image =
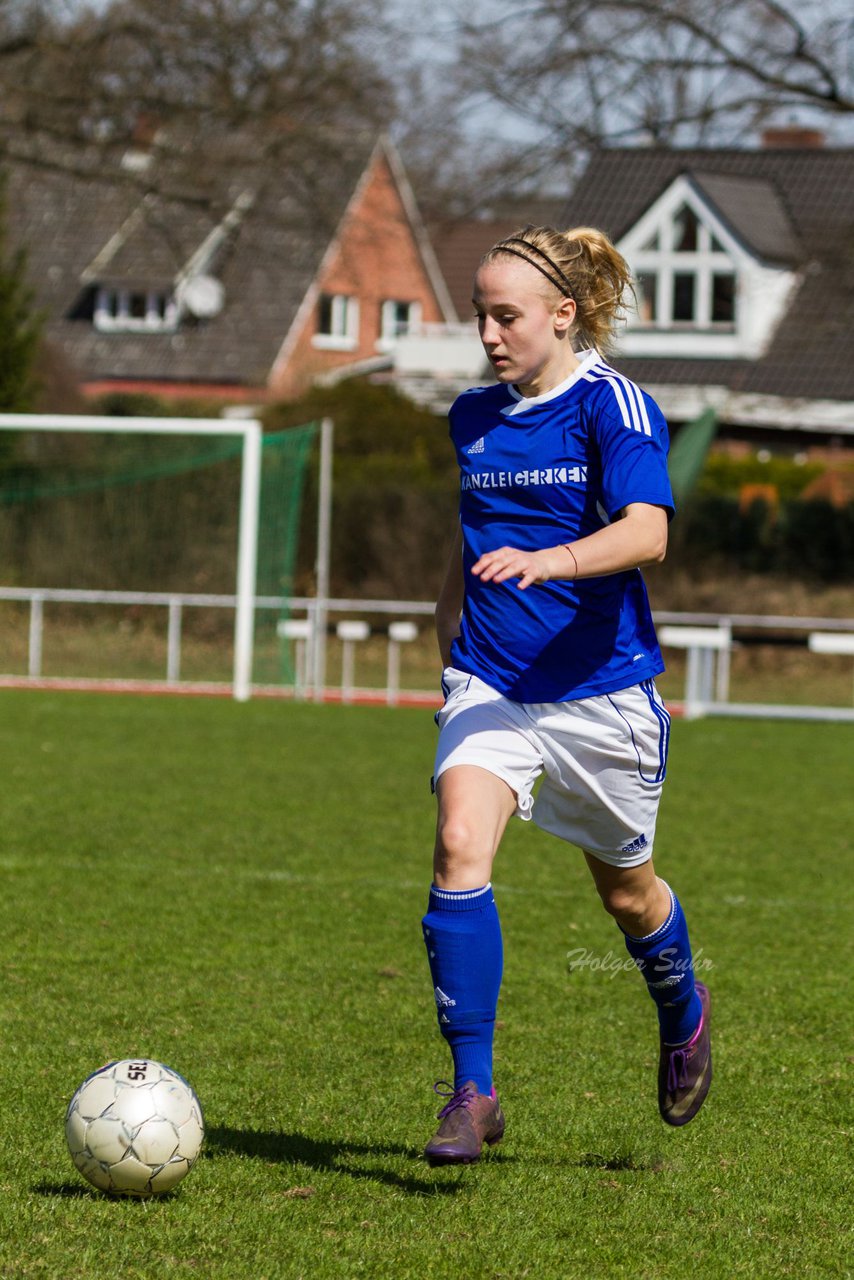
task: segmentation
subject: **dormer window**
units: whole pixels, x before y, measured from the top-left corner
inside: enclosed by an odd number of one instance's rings
[[[178,320],[178,306],[171,292],[102,286],[96,290],[93,319],[96,328],[105,332],[117,331],[159,332],[175,330]]]
[[[755,359],[763,353],[799,281],[789,264],[799,252],[784,205],[774,187],[765,181],[711,173],[683,173],[675,178],[616,244],[632,270],[638,309],[630,311],[620,342],[621,354],[634,357],[726,359]]]
[[[631,326],[658,330],[689,329],[698,330],[733,331],[736,324],[737,274],[734,262],[712,230],[688,203],[681,203],[646,240],[633,256],[638,304],[637,317]]]

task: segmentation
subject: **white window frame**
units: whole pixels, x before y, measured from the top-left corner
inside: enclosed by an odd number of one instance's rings
[[[331,319],[330,332],[326,333],[318,331],[312,336],[312,345],[319,349],[349,351],[357,348],[359,335],[359,299],[353,295],[319,293],[318,298],[318,324],[321,300],[325,297],[331,300]]]
[[[93,319],[96,329],[102,332],[169,332],[177,329],[179,310],[174,294],[166,295],[162,290],[132,290],[128,288],[101,286],[97,289]],[[131,300],[133,296],[144,293],[146,300],[146,316],[132,316],[131,311]]]
[[[380,324],[380,336],[376,344],[377,351],[388,351],[394,347],[399,338],[417,333],[421,327],[422,307],[420,300],[386,299],[381,303]],[[407,313],[406,318],[402,323],[398,318],[398,309],[406,307]]]

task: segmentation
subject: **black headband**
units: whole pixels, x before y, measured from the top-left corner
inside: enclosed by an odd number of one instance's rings
[[[492,251],[502,251],[518,257],[527,262],[543,274],[562,295],[575,301],[571,283],[566,275],[547,253],[534,244],[521,237],[510,237],[506,240],[499,242]],[[534,261],[526,254],[509,247],[512,244],[520,244],[540,255],[544,259],[555,274],[555,277],[538,263]]]

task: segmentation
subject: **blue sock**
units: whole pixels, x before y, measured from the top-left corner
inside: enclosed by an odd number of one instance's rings
[[[440,1031],[448,1043],[453,1056],[455,1089],[472,1080],[480,1093],[489,1094],[492,1087],[492,1051],[495,1016],[503,966],[503,951],[500,925],[491,885],[467,891],[446,891],[431,885],[428,909],[422,924],[436,1001]]]
[[[626,947],[646,981],[650,995],[657,1006],[661,1036],[667,1044],[678,1045],[688,1040],[699,1025],[702,1009],[699,997],[695,990],[692,955],[686,920],[679,901],[668,887],[671,898],[671,911],[663,924],[650,935],[639,939],[625,933]]]

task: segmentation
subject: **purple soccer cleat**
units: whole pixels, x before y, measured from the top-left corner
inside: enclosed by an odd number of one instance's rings
[[[697,980],[695,987],[702,1004],[701,1020],[692,1037],[682,1045],[673,1046],[661,1041],[658,1079],[659,1108],[662,1119],[671,1126],[683,1126],[693,1119],[703,1104],[711,1083],[712,1071],[710,1036],[710,995],[705,985]]]
[[[470,1081],[454,1091],[447,1081],[438,1081],[434,1087],[434,1093],[449,1099],[437,1116],[443,1122],[425,1149],[425,1157],[431,1166],[451,1164],[470,1164],[479,1161],[484,1141],[491,1146],[500,1142],[505,1130],[505,1119],[494,1089],[487,1095],[478,1093],[475,1083]]]

